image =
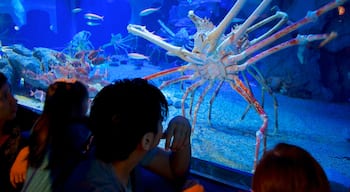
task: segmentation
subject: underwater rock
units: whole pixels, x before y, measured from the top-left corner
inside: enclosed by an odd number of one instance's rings
[[[8,59],[9,63],[13,66],[16,72],[20,73],[24,70],[30,70],[35,72],[36,73],[40,74],[40,62],[36,59],[32,57],[29,57],[21,55],[14,53],[8,53]]]
[[[28,49],[22,45],[20,44],[15,44],[10,46],[9,45],[9,49],[11,49],[14,53],[25,56],[29,57],[32,56],[32,51],[29,49]]]
[[[45,48],[34,48],[33,52],[33,56],[39,60],[42,64],[42,69],[44,72],[48,72],[49,70],[49,66],[55,65],[59,65],[60,63],[56,57],[53,55],[60,53],[60,52],[52,50],[53,49]]]
[[[14,84],[15,80],[15,78],[13,74],[13,68],[12,66],[8,64],[8,61],[4,59],[0,59],[0,71],[5,74],[5,75],[9,80],[9,82],[11,85]]]

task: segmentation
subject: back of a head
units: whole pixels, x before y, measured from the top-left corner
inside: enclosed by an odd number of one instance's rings
[[[330,186],[326,174],[318,162],[306,151],[298,146],[283,143],[279,143],[276,147],[265,154],[258,164],[253,177],[252,188],[254,192],[325,192],[330,192]]]
[[[14,121],[13,117],[17,115],[14,114],[14,116],[9,114],[14,112],[11,112],[9,107],[3,107],[9,105],[10,101],[10,97],[9,99],[7,93],[2,91],[1,94],[0,120],[2,122],[6,121],[6,122],[3,128],[0,128],[1,130],[0,130],[3,134],[7,134],[11,133],[16,122]],[[7,85],[9,85],[8,79],[4,73],[0,72],[0,89],[2,89]],[[4,104],[4,103],[8,103],[8,104]],[[12,93],[11,94],[12,96]]]
[[[106,162],[109,162],[117,160],[125,160],[136,147],[143,135],[149,132],[157,133],[158,122],[167,116],[168,108],[167,102],[161,91],[156,87],[148,83],[147,80],[137,78],[135,79],[129,79],[119,80],[103,88],[95,97],[90,110],[90,127],[95,136],[96,142],[96,156],[100,159]]]
[[[88,91],[85,85],[78,81],[71,81],[67,82],[63,81],[57,81],[50,85],[46,93],[46,95],[43,112],[39,119],[33,128],[33,132],[30,138],[30,146],[31,150],[29,155],[30,165],[36,167],[40,165],[46,152],[49,140],[51,149],[52,149],[53,161],[59,161],[63,158],[64,160],[64,154],[66,154],[72,149],[71,144],[74,141],[67,141],[70,129],[69,125],[74,122],[82,119],[86,113],[87,107]]]
[[[82,83],[78,81],[67,82],[63,81],[57,81],[50,85],[47,91],[43,112],[43,113],[53,117],[57,117],[61,119],[61,120],[65,120],[65,118],[71,118],[80,117],[86,113],[86,107],[84,102],[88,103],[87,102],[88,96],[88,92],[86,86]]]

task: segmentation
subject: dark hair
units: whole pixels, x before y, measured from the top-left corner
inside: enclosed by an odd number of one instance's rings
[[[15,119],[5,122],[2,132],[5,134],[11,134],[13,131],[14,127],[18,127],[18,124],[17,119]],[[7,84],[9,84],[8,79],[4,73],[2,72],[0,72],[0,89]]]
[[[67,140],[69,132],[69,125],[73,122],[82,118],[82,115],[84,111],[84,103],[88,97],[88,92],[86,86],[82,83],[78,81],[70,82],[59,81],[50,85],[47,91],[43,111],[33,128],[30,138],[30,142],[29,165],[35,167],[39,167],[43,161],[49,145],[50,145],[50,156],[49,161],[51,165],[58,163],[63,159],[69,159],[69,152],[71,149],[71,142]]]
[[[330,192],[330,186],[326,174],[318,162],[305,150],[297,146],[284,143],[280,143],[275,146],[275,148],[265,153],[265,154],[258,164],[253,177],[252,186],[253,192],[297,192]]]
[[[111,162],[117,160],[125,160],[135,148],[145,134],[149,132],[156,133],[158,132],[158,123],[167,117],[168,109],[168,105],[165,97],[159,89],[145,80],[140,78],[136,78],[134,79],[128,79],[118,80],[102,89],[95,97],[90,110],[90,128],[95,135],[96,149],[96,157],[106,162]]]
[[[1,88],[6,84],[8,83],[8,78],[3,74],[5,73],[0,72],[0,88]]]

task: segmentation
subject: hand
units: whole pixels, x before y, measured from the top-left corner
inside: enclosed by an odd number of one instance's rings
[[[17,186],[18,185],[24,183],[24,182],[26,178],[26,174],[28,166],[28,162],[27,157],[29,152],[29,148],[27,147],[26,147],[22,149],[17,156],[15,161],[12,166],[10,172],[10,181],[13,187],[16,188]]]
[[[175,151],[173,152],[179,151],[190,144],[191,126],[189,122],[185,117],[181,116],[176,116],[169,122],[168,127],[164,133],[163,135],[163,139],[166,139],[165,145],[165,149],[167,150],[171,149],[171,151]]]

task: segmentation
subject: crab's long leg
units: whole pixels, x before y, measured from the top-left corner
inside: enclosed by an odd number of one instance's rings
[[[272,0],[264,0],[264,1],[260,3],[260,4],[254,11],[247,19],[238,29],[235,33],[231,32],[225,40],[217,47],[217,51],[219,52],[225,49],[231,45],[236,45],[238,40],[239,40],[246,31],[249,26],[256,20],[263,10],[265,10],[266,6],[268,6],[271,1]],[[218,29],[220,26],[220,25],[216,28]],[[208,40],[210,37],[211,36],[208,36]]]
[[[231,56],[228,60],[234,61],[236,62],[241,60],[245,58],[258,50],[259,50],[280,38],[293,31],[294,31],[302,26],[314,21],[316,21],[319,16],[329,11],[346,2],[348,0],[337,0],[335,1],[327,4],[319,9],[315,11],[309,12],[308,13],[304,18],[285,28],[281,30],[273,35],[254,45],[250,47],[241,53],[237,55]]]
[[[115,45],[113,45],[114,47],[115,52],[118,54],[117,49],[118,51],[118,47],[119,48],[124,51],[127,56],[128,54],[127,48],[125,48],[122,46],[119,47]]]
[[[279,11],[277,11],[274,15],[267,18],[255,24],[247,29],[246,33],[250,34],[249,33],[274,20],[279,19],[281,20],[276,24],[268,31],[262,35],[250,41],[250,44],[253,45],[271,35],[272,34],[279,28],[288,21],[288,16],[286,13]]]
[[[164,23],[165,22],[163,22],[159,19],[157,20],[160,25],[171,37],[175,37],[175,33],[172,31],[171,30],[171,29],[167,27]]]
[[[246,31],[249,26],[258,18],[262,11],[264,11],[267,6],[268,6],[271,1],[272,0],[263,0],[261,3],[247,19],[239,28],[234,35],[234,38],[233,43],[236,44],[237,42]]]
[[[222,79],[217,86],[210,100],[208,114],[208,122],[211,126],[211,117],[212,105],[221,88],[224,82]]]
[[[251,87],[247,78],[245,74],[245,71],[241,71],[242,76],[246,85],[247,85],[247,87],[251,93],[253,93]],[[243,120],[248,112],[252,105],[248,103],[248,104],[241,117],[241,120]],[[263,101],[262,101],[261,105],[263,108],[264,104]]]
[[[196,82],[186,89],[186,90],[182,98],[182,113],[184,117],[185,115],[185,101],[187,98],[189,93],[191,93],[195,90],[200,86],[204,84],[206,81],[202,79],[203,80],[200,80]],[[194,129],[194,124],[192,127],[192,132]]]
[[[185,61],[189,63],[196,63],[200,64],[201,60],[196,54],[192,53],[185,49],[184,48],[172,45],[164,41],[161,37],[154,34],[148,31],[145,26],[135,25],[130,23],[127,27],[128,32],[141,37],[161,47],[166,50],[170,53],[176,55]]]
[[[205,41],[204,45],[207,46],[205,45],[209,44],[209,48],[208,53],[209,53],[215,50],[217,42],[220,37],[224,32],[227,28],[228,26],[231,22],[233,18],[237,15],[239,11],[242,7],[246,1],[247,0],[238,0],[230,10],[224,18],[216,28],[211,32],[210,33]]]
[[[277,133],[278,127],[278,103],[275,95],[269,86],[267,85],[265,80],[263,76],[259,70],[254,65],[250,66],[254,69],[256,74],[254,74],[248,67],[248,73],[253,76],[253,78],[257,80],[262,87],[262,99],[261,104],[263,108],[264,104],[264,100],[265,90],[271,95],[273,102],[274,110],[275,124],[273,134]]]
[[[192,111],[193,105],[195,94],[195,92],[198,87],[197,88],[193,90],[190,97],[191,97],[190,103],[189,106],[189,113],[191,117],[192,115]]]
[[[176,83],[186,80],[190,79],[194,76],[190,75],[183,75],[185,76],[181,76],[177,78],[167,81],[163,82],[160,86],[159,89],[163,89],[163,88],[173,84]]]
[[[199,97],[196,105],[195,108],[193,117],[192,126],[195,127],[196,122],[197,118],[197,114],[199,110],[200,106],[203,101],[205,96],[208,92],[213,86],[214,85],[214,81],[210,81],[208,85],[206,87],[202,92]]]
[[[233,79],[235,83],[231,82],[230,81],[230,86],[235,90],[249,103],[254,106],[254,107],[260,116],[260,117],[263,121],[262,125],[256,133],[256,145],[255,150],[254,163],[253,170],[255,170],[259,155],[261,140],[262,138],[264,142],[264,146],[263,151],[264,153],[266,149],[266,134],[265,132],[267,128],[268,124],[268,118],[264,110],[260,105],[258,101],[254,98],[246,87],[245,87],[243,82],[236,76],[235,75]]]
[[[155,73],[152,74],[144,77],[142,78],[148,80],[156,78],[162,76],[170,74],[175,72],[179,72],[182,71],[188,67],[188,65],[183,65],[185,66],[181,66],[172,68],[165,70]]]
[[[314,41],[327,39],[330,36],[327,34],[319,34],[317,35],[299,35],[295,38],[292,39],[288,41],[275,46],[269,49],[264,51],[253,57],[249,59],[244,63],[241,65],[237,65],[235,70],[238,71],[242,71],[246,69],[247,67],[264,58],[274,53],[286,48],[297,45],[302,44],[306,44],[306,43]],[[233,58],[228,57],[227,62],[233,62],[235,61],[231,60]]]

